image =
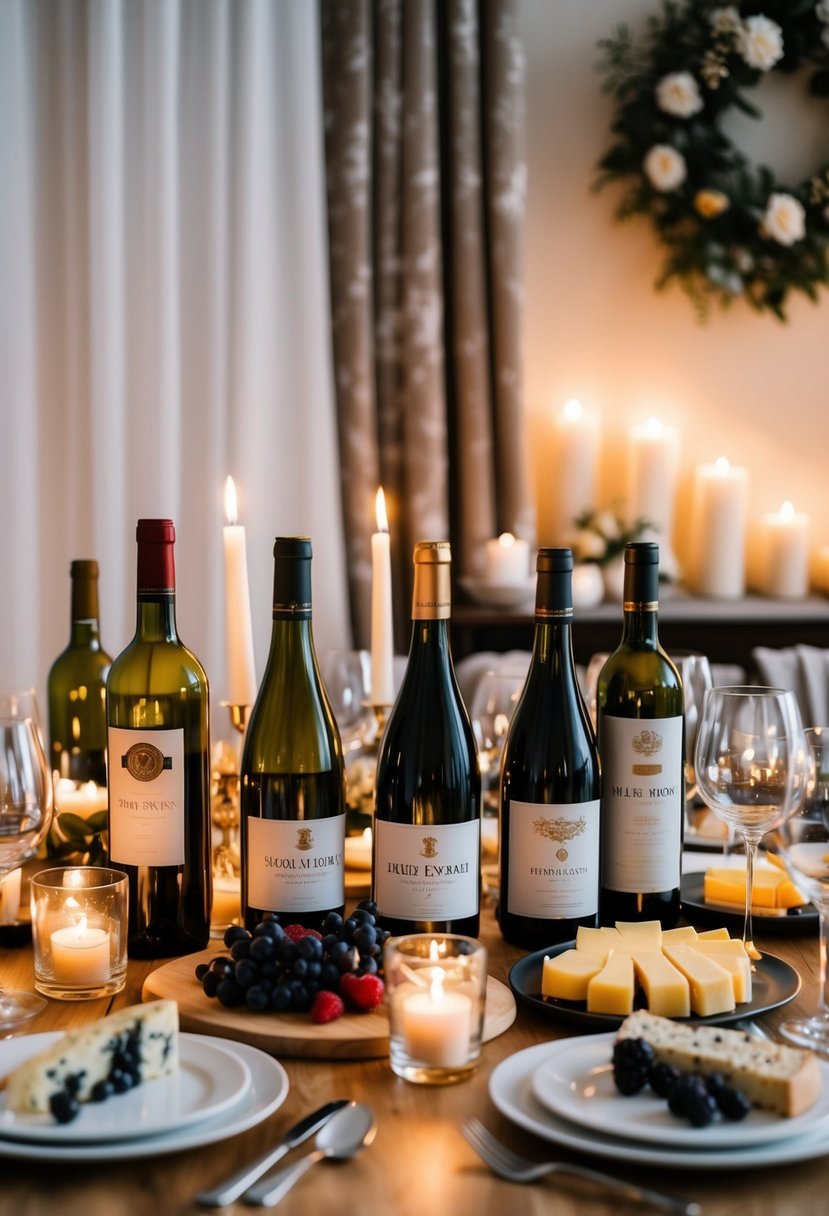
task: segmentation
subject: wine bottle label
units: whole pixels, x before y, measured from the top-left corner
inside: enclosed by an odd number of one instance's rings
[[[182,728],[145,731],[110,726],[108,730],[109,848],[111,862],[134,866],[181,866],[185,864],[184,732]]]
[[[508,914],[544,919],[585,917],[595,914],[598,904],[600,827],[600,804],[599,799],[582,803],[552,804],[509,801]]]
[[[629,893],[666,891],[679,887],[682,822],[684,813],[682,716],[658,719],[633,719],[604,715],[601,728],[602,788],[602,887]]]
[[[338,907],[344,904],[344,858],[345,814],[304,821],[249,817],[247,821],[247,861],[248,903],[251,908],[299,913]]]
[[[396,823],[375,819],[376,850],[374,896],[382,915],[397,919],[437,921],[461,919],[477,915],[479,910],[480,842],[480,822],[477,818],[471,821],[447,825],[416,825]]]

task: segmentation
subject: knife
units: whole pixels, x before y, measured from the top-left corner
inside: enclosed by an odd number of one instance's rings
[[[340,1109],[348,1104],[348,1100],[341,1099],[327,1103],[298,1122],[288,1130],[279,1144],[212,1189],[199,1193],[196,1197],[196,1202],[205,1207],[217,1207],[231,1204],[247,1189],[293,1148],[308,1139]]]

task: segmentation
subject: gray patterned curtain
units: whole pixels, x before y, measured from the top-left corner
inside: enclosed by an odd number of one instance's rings
[[[523,147],[524,61],[514,0],[321,0],[333,339],[351,604],[356,645],[366,645],[369,633],[370,547],[376,487],[383,484],[389,513],[395,573],[396,650],[404,650],[408,632],[411,549],[416,539],[452,539],[455,574],[475,574],[485,540],[507,529],[532,540],[534,524],[525,465],[520,340],[522,292],[521,245],[526,173]]]

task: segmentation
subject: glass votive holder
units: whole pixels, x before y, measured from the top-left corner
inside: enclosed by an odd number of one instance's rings
[[[47,996],[67,1000],[91,999],[119,992],[125,986],[127,961],[128,878],[124,872],[103,867],[55,867],[36,874],[31,880],[31,906],[36,990]]]
[[[472,1074],[480,1060],[487,981],[487,949],[480,941],[462,936],[436,933],[411,935],[388,939],[384,948],[384,967],[390,1028],[390,1061],[393,1072],[408,1081],[426,1084],[448,1084],[463,1080]]]

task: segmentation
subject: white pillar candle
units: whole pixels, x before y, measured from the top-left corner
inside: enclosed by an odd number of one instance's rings
[[[457,1067],[467,1064],[469,1059],[472,1003],[469,997],[463,993],[444,990],[441,969],[435,969],[429,989],[413,992],[402,1004],[400,1019],[404,1050],[411,1060],[421,1064],[439,1067]]]
[[[7,925],[14,924],[17,919],[19,908],[21,892],[21,876],[22,872],[20,868],[6,874],[0,881],[0,925]]]
[[[225,926],[241,918],[240,879],[232,875],[221,875],[213,877],[213,900],[211,912],[211,924],[215,926]]]
[[[227,665],[228,700],[231,705],[253,706],[257,692],[253,645],[249,586],[247,569],[245,528],[237,524],[237,500],[233,478],[228,476],[225,488],[225,511],[228,522],[223,531],[225,578],[225,618]]]
[[[627,497],[627,514],[630,524],[639,518],[647,520],[661,545],[671,546],[679,446],[679,435],[675,429],[664,426],[658,418],[652,416],[642,425],[632,428],[629,437]]]
[[[498,585],[522,584],[527,580],[529,573],[529,546],[525,540],[516,537],[511,533],[507,532],[486,542],[484,576],[486,581]]]
[[[390,706],[394,700],[393,657],[393,633],[390,540],[384,493],[381,486],[376,495],[376,516],[377,530],[372,534],[371,543],[372,566],[371,629],[371,678],[372,704],[380,706]]]
[[[92,780],[78,786],[75,781],[68,778],[60,778],[55,782],[54,791],[55,809],[57,814],[71,812],[86,820],[91,814],[107,809],[108,804],[107,787],[99,786]]]
[[[51,933],[51,941],[54,981],[74,987],[90,987],[108,982],[110,975],[110,938],[108,932],[101,928],[88,927],[86,917],[82,916],[77,924],[61,928]]]
[[[539,480],[539,542],[544,545],[571,545],[578,530],[573,521],[585,511],[596,507],[596,480],[598,441],[596,424],[577,400],[569,400],[560,415],[553,420],[547,443],[543,445],[547,450]]]
[[[768,596],[797,599],[805,597],[808,591],[809,577],[809,520],[807,516],[796,513],[793,504],[788,501],[783,503],[779,512],[764,516],[761,525],[760,545],[762,553],[762,569],[759,585],[760,590]]]
[[[695,477],[691,522],[691,544],[692,550],[691,573],[692,589],[700,595],[723,599],[739,599],[745,592],[745,553],[748,493],[748,475],[746,469],[732,465],[722,456],[714,464],[698,466]]]

